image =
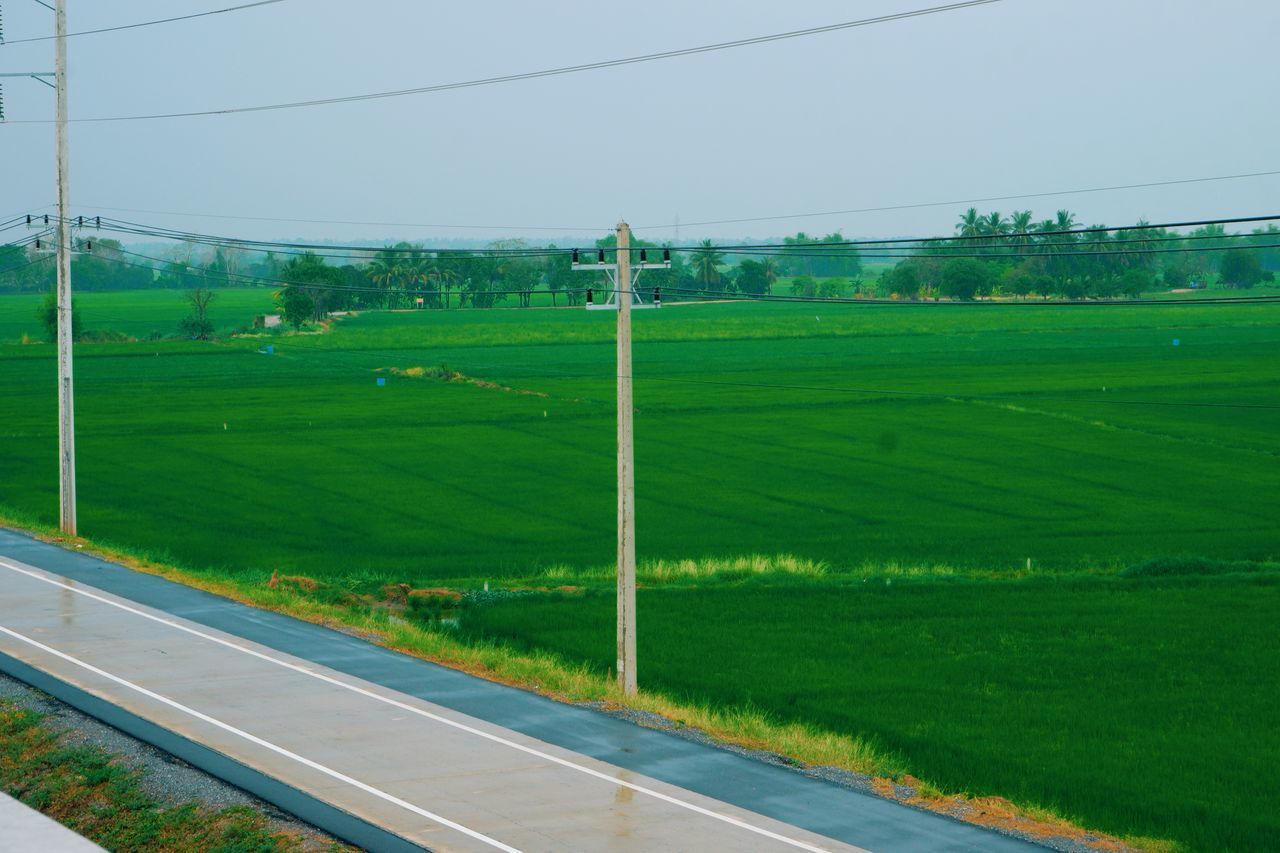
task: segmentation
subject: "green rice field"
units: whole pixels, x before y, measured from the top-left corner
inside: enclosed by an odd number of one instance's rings
[[[1280,326],[1277,306],[903,306],[714,304],[636,313],[638,547],[646,559],[786,552],[840,566],[899,561],[999,568],[1117,565],[1169,553],[1264,560],[1280,554],[1274,507],[1280,483],[1274,437],[1280,430]],[[317,574],[391,573],[411,581],[516,576],[550,565],[595,566],[613,560],[614,402],[612,315],[578,309],[372,313],[341,321],[332,333],[202,343],[177,341],[77,345],[76,372],[80,518],[86,536],[161,553],[191,567],[255,567]],[[56,429],[52,346],[0,346],[0,506],[45,523],[56,519]],[[390,372],[442,366],[477,381],[447,381]]]
[[[826,572],[737,578],[642,576],[639,626],[641,687],[694,703],[758,709],[773,717],[870,739],[903,770],[950,791],[1004,796],[1116,834],[1171,839],[1188,850],[1253,850],[1275,845],[1272,772],[1280,753],[1277,573],[1125,578],[1120,569],[1153,558],[1193,554],[1220,562],[1279,558],[1280,305],[1150,303],[1136,306],[686,304],[635,313],[635,378],[638,550],[642,562],[786,553],[825,564]],[[614,315],[572,308],[372,313],[340,319],[331,331],[198,341],[77,344],[75,368],[80,529],[85,536],[196,570],[261,580],[277,570],[368,593],[391,581],[423,586],[584,585],[582,595],[528,595],[465,611],[461,636],[545,650],[605,673],[614,654],[608,572],[614,553]],[[0,516],[56,524],[56,417],[53,347],[0,343]],[[185,311],[152,294],[99,294],[101,317],[138,315],[139,326],[176,321]],[[265,308],[221,299],[220,329],[240,326]],[[18,330],[30,308],[1,298],[0,330]]]
[[[74,301],[81,314],[84,329],[96,332],[111,331],[138,338],[177,335],[179,320],[191,313],[190,305],[179,290],[158,289],[145,291],[103,292],[88,292],[75,295]],[[220,289],[209,307],[209,318],[219,332],[228,332],[240,326],[248,326],[255,315],[272,312],[274,301],[271,290],[258,288]],[[18,342],[25,335],[34,340],[45,339],[46,332],[36,313],[44,298],[43,294],[0,295],[0,344]]]
[[[640,589],[638,601],[640,684],[695,704],[751,706],[778,720],[811,723],[830,731],[859,733],[922,778],[948,789],[1040,806],[1116,835],[1172,839],[1190,850],[1271,850],[1280,831],[1271,778],[1279,757],[1280,648],[1274,633],[1280,610],[1280,570],[1254,576],[1153,578],[1037,577],[1019,581],[828,577],[818,581],[789,580]],[[581,595],[522,596],[464,612],[463,629],[474,636],[557,653],[605,674],[614,655],[614,595],[606,588]]]

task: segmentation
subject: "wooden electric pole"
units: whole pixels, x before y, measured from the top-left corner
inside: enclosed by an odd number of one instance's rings
[[[57,187],[56,263],[57,269],[57,328],[60,500],[60,527],[64,534],[73,536],[77,533],[74,433],[74,405],[72,371],[73,317],[70,272],[70,226],[67,83],[65,0],[56,0],[55,19],[56,157]]]
[[[633,695],[637,689],[636,654],[636,584],[635,509],[631,321],[632,299],[629,226],[624,221],[617,224],[617,288],[618,292],[617,347],[617,514],[617,677],[624,694]]]

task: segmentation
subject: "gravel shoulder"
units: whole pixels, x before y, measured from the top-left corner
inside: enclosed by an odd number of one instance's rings
[[[174,806],[192,803],[215,810],[238,806],[247,807],[263,815],[271,832],[289,835],[305,851],[354,850],[311,825],[303,822],[242,790],[204,772],[169,754],[101,722],[42,692],[4,674],[0,674],[0,700],[43,715],[42,725],[62,733],[62,743],[68,746],[95,746],[108,753],[124,765],[139,772],[139,780],[145,793],[163,805]]]

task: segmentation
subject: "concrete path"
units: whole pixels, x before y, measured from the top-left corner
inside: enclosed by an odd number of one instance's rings
[[[9,853],[102,853],[102,848],[35,810],[0,792],[0,848]]]
[[[730,753],[431,665],[310,624],[258,610],[0,530],[0,668],[199,764],[345,838],[372,849],[509,850],[1014,850],[1030,845]]]

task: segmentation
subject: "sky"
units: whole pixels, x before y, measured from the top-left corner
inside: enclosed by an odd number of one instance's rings
[[[860,237],[950,234],[966,199],[1278,170],[1274,44],[1280,29],[1280,4],[1253,0],[1014,0],[786,41],[536,80],[348,104],[220,116],[100,123],[77,119],[254,105],[448,83],[714,43],[940,5],[946,0],[711,0],[645,3],[383,0],[288,0],[193,20],[68,39],[72,216],[99,214],[154,225],[253,239],[367,240],[472,238],[595,239],[625,218],[640,237],[655,240],[766,238],[802,231]],[[1083,223],[1122,224],[1279,213],[1280,175],[1215,182],[977,204],[982,211],[1030,208],[1042,219],[1066,207]],[[54,117],[53,90],[31,80],[6,78],[0,141],[0,216],[45,209],[55,199],[53,125],[15,123]],[[69,32],[224,8],[246,0],[67,0]],[[52,34],[53,14],[33,0],[5,0],[4,33],[9,40]],[[0,72],[53,70],[53,42],[0,45]],[[951,201],[943,206],[727,224],[700,222]],[[246,217],[412,224],[408,226],[263,221]]]

